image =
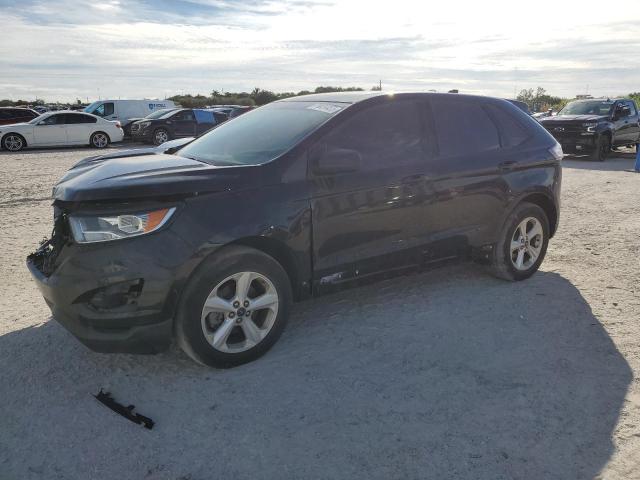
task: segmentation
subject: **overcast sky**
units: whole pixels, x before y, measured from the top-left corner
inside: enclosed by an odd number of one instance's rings
[[[640,11],[637,0],[618,0],[609,7],[600,1],[538,0],[437,1],[272,0],[0,0],[2,39],[0,43],[0,98],[63,100],[110,98],[161,98],[181,93],[209,93],[214,89],[228,91],[252,90],[255,86],[276,91],[297,91],[323,85],[358,86],[369,89],[381,79],[385,90],[447,90],[457,87],[461,92],[513,97],[515,90],[542,86],[551,94],[566,96],[589,92],[594,95],[618,95],[640,90]]]

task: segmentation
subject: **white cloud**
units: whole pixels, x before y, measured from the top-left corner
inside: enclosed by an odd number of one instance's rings
[[[383,84],[395,90],[459,88],[467,92],[513,97],[514,89],[542,86],[554,94],[568,96],[584,92],[588,85],[592,94],[614,95],[640,89],[640,14],[635,1],[619,0],[615,9],[602,9],[597,1],[582,1],[578,10],[574,2],[538,1],[526,13],[512,1],[454,2],[432,4],[422,1],[398,0],[393,2],[325,1],[139,0],[135,2],[63,0],[57,2],[23,1],[21,10],[3,8],[5,31],[0,48],[0,97],[64,99],[106,97],[156,97],[183,92],[208,93],[213,89],[248,90],[256,86],[279,91],[291,91],[329,84],[369,87],[382,78]]]

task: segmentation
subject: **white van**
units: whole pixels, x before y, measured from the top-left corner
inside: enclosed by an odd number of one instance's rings
[[[132,120],[146,117],[149,114],[161,109],[176,108],[175,102],[168,100],[101,100],[92,103],[84,109],[85,112],[102,117],[108,120],[118,120],[124,129]]]

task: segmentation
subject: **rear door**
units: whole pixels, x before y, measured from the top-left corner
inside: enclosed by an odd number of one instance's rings
[[[489,108],[481,100],[453,95],[431,96],[429,103],[437,144],[437,152],[429,164],[427,173],[434,191],[432,201],[426,209],[425,221],[431,228],[431,250],[428,255],[436,258],[456,255],[462,252],[470,245],[483,244],[494,235],[507,202],[509,189],[503,178],[503,171],[515,167],[518,159],[510,149],[502,150],[500,137],[496,124],[491,118]]]
[[[67,136],[67,142],[70,144],[89,144],[91,135],[96,119],[93,117],[79,113],[69,113],[65,115],[65,120]]]
[[[353,113],[345,112],[341,122],[310,149],[309,155],[312,195],[314,282],[316,288],[350,279],[365,277],[378,272],[397,269],[419,262],[412,248],[426,241],[421,217],[427,195],[425,177],[426,168],[422,116],[419,102],[385,98],[384,102],[369,106],[353,106]],[[313,164],[334,151],[348,152],[360,158],[361,165],[358,171],[325,175],[315,172]]]
[[[65,120],[65,114],[52,114],[36,124],[33,131],[34,133],[34,144],[43,146],[56,145],[63,145],[67,143],[66,127]]]
[[[173,129],[176,137],[183,137],[196,136],[196,121],[195,116],[192,110],[184,110],[177,113],[170,119],[173,123]]]

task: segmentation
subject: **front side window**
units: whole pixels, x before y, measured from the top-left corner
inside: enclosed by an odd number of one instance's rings
[[[58,114],[56,115],[52,115],[44,119],[40,119],[36,118],[37,119],[32,120],[32,122],[38,120],[38,124],[45,125],[60,125],[65,123],[65,119],[63,114]]]
[[[440,156],[454,156],[465,155],[498,149],[500,145],[497,128],[479,102],[459,98],[433,97],[431,103]]]
[[[418,103],[406,100],[390,100],[384,103],[368,107],[349,118],[332,130],[324,139],[328,150],[335,149],[353,150],[359,153],[362,160],[362,164],[365,169],[374,169],[392,167],[397,165],[418,164],[424,162],[424,155],[422,147],[421,123]]]
[[[195,118],[193,112],[189,110],[188,110],[177,113],[176,116],[175,114],[174,120],[179,121],[195,121]]]
[[[286,101],[271,103],[247,113],[212,130],[180,150],[179,155],[205,162],[214,165],[257,165],[269,162],[287,151],[334,115],[346,107],[344,104],[327,102]]]
[[[104,103],[99,105],[96,109],[88,113],[92,113],[95,115],[103,117],[113,115],[114,111],[114,104],[112,103]]]
[[[631,101],[625,101],[625,106],[629,107],[630,111],[630,116],[635,116],[637,113],[634,103]]]

